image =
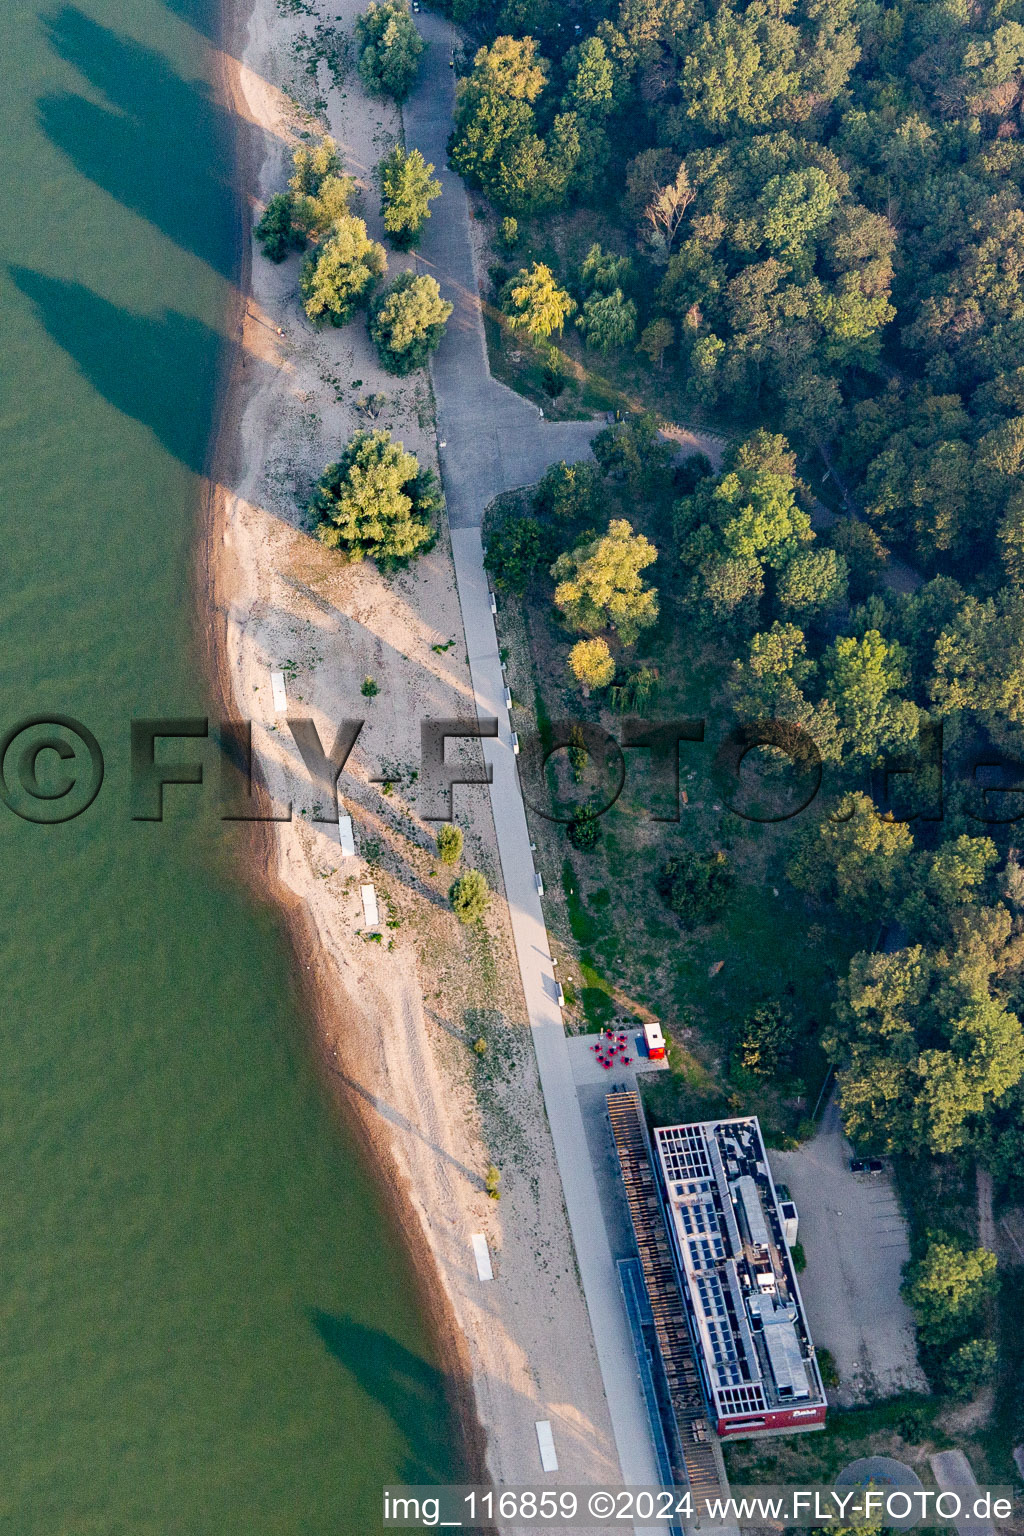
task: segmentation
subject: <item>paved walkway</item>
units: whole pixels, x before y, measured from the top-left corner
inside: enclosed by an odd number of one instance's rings
[[[440,453],[451,528],[479,527],[486,506],[499,493],[536,482],[550,464],[562,459],[571,462],[588,456],[592,439],[605,423],[601,420],[548,423],[543,420],[540,409],[491,377],[470,234],[470,209],[463,181],[447,167],[446,146],[453,122],[454,72],[449,66],[454,29],[439,16],[422,12],[417,23],[430,45],[424,55],[419,83],[403,110],[407,148],[418,148],[434,166],[443,190],[425,227],[419,254],[420,267],[434,276],[454,310],[443,341],[432,362],[439,439],[448,445]]]
[[[959,1536],[995,1536],[995,1525],[981,1516],[973,1516],[971,1511],[980,1489],[965,1453],[960,1448],[936,1453],[929,1458],[931,1468],[939,1489],[957,1494],[965,1507],[959,1520],[953,1521]]]
[[[480,526],[485,506],[500,492],[536,481],[551,462],[584,458],[601,421],[545,424],[537,408],[490,378],[472,249],[468,201],[461,181],[446,169],[446,142],[452,123],[454,73],[448,66],[454,32],[441,18],[424,13],[417,20],[429,43],[419,84],[404,110],[406,142],[434,163],[444,189],[426,229],[420,256],[456,309],[432,366],[441,454],[457,581],[478,714],[499,719],[500,737],[483,743],[485,759],[493,768],[491,800],[506,893],[544,1098],[624,1482],[655,1485],[659,1479],[629,1331],[619,1289],[575,1085],[540,900],[504,700],[504,683],[484,569]]]

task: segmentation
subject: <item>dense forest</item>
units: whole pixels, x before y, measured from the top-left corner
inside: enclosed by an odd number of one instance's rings
[[[1024,507],[1024,0],[629,0],[601,5],[542,0],[450,0],[450,12],[474,40],[460,68],[451,163],[497,210],[504,260],[580,210],[591,210],[602,235],[580,261],[528,260],[496,294],[507,328],[541,353],[567,326],[608,370],[646,357],[652,383],[670,378],[690,420],[723,427],[732,438],[720,472],[701,458],[673,467],[643,414],[600,436],[597,468],[551,470],[526,517],[493,526],[487,560],[496,583],[519,593],[540,582],[575,640],[568,667],[588,710],[631,677],[659,615],[718,657],[722,691],[740,719],[788,721],[813,739],[831,786],[788,853],[784,875],[806,899],[810,921],[847,925],[863,942],[841,978],[820,1040],[838,1072],[846,1128],[862,1149],[988,1167],[1003,1201],[1024,1196],[1024,864],[1013,847],[1023,796],[992,793],[1024,779]],[[965,1335],[924,1357],[938,1385],[967,1396],[993,1371],[992,1347]],[[917,1230],[914,1275],[965,1252]],[[933,780],[941,721],[944,791]],[[620,512],[643,506],[637,534]],[[997,774],[983,793],[976,767]],[[901,805],[888,801],[899,768]]]

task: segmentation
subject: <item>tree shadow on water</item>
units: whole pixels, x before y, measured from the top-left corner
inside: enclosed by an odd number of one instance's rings
[[[103,26],[75,7],[66,6],[45,22],[53,50],[80,72],[110,103],[106,107],[67,91],[39,98],[38,111],[42,128],[81,173],[229,279],[235,275],[238,258],[236,200],[233,188],[233,117],[215,102],[211,88],[203,81],[182,79],[163,56]]]
[[[11,279],[33,304],[49,335],[68,353],[95,389],[120,411],[149,427],[169,452],[198,474],[206,469],[210,421],[215,405],[222,337],[197,319],[171,310],[156,316],[139,315],[112,304],[82,285],[52,278],[28,268],[10,267]]]
[[[163,0],[164,7],[199,32],[212,40],[217,40],[220,28],[219,8],[218,0]]]
[[[356,1377],[361,1387],[384,1407],[408,1445],[409,1454],[399,1474],[408,1484],[446,1483],[458,1481],[464,1470],[457,1463],[458,1434],[444,1373],[381,1331],[366,1326],[351,1318],[316,1309],[311,1312],[312,1321],[328,1352]]]

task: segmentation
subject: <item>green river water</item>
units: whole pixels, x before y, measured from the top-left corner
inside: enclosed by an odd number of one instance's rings
[[[172,789],[164,825],[130,821],[127,724],[131,716],[205,714],[190,588],[199,482],[214,412],[218,361],[237,243],[228,124],[205,80],[213,5],[204,0],[84,0],[69,6],[5,0],[0,13],[3,195],[0,199],[0,469],[4,508],[0,573],[3,637],[0,726],[55,710],[83,720],[106,753],[106,783],[92,807],[67,825],[33,826],[0,806],[3,913],[0,942],[0,1528],[14,1536],[363,1535],[375,1529],[384,1480],[447,1480],[455,1473],[452,1418],[403,1247],[372,1183],[316,1081],[279,928],[241,894],[231,869],[234,834],[196,804],[213,790]]]

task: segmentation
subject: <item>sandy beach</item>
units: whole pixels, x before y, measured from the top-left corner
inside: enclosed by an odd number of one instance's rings
[[[385,578],[372,565],[344,566],[303,530],[303,512],[318,474],[360,426],[386,427],[426,464],[438,469],[432,398],[425,372],[400,381],[380,371],[362,315],[343,329],[314,330],[297,304],[298,257],[276,267],[248,248],[235,356],[223,409],[200,577],[209,616],[214,671],[233,713],[252,722],[253,754],[273,805],[293,804],[293,818],[252,830],[252,863],[260,889],[286,912],[314,1020],[315,1048],[346,1112],[355,1118],[416,1261],[455,1396],[463,1405],[468,1469],[510,1485],[541,1475],[534,1421],[551,1419],[559,1455],[556,1484],[618,1478],[608,1412],[574,1259],[523,1004],[488,799],[484,788],[456,790],[456,820],[466,836],[461,868],[482,868],[496,894],[483,933],[458,925],[446,902],[453,873],[437,860],[432,825],[416,809],[421,717],[471,716],[473,699],[447,532],[409,571]],[[350,42],[347,71],[316,53],[310,39],[352,32],[356,0],[338,0],[323,9],[276,0],[231,0],[225,33],[224,86],[244,126],[238,170],[248,232],[268,197],[285,186],[289,153],[302,134],[328,128],[360,190],[357,211],[382,240],[372,166],[403,133],[399,112],[361,91]],[[355,826],[357,858],[342,860],[336,823],[324,821],[284,718],[274,712],[270,672],[284,671],[291,711],[312,717],[326,745],[343,718],[366,720],[338,787]],[[364,936],[359,885],[374,882],[386,922],[380,943]],[[493,1258],[494,1281],[479,1281],[470,1238],[484,1232]],[[483,1178],[491,1163],[501,1172],[501,1201],[488,1199]],[[374,393],[387,399],[372,423],[360,403]],[[412,258],[389,251],[389,274],[412,265]],[[360,693],[367,676],[379,686],[372,699]]]

